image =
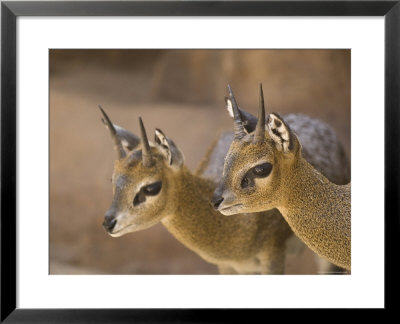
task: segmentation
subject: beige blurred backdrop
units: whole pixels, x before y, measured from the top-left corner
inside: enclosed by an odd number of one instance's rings
[[[350,50],[50,50],[50,261],[50,274],[217,274],[217,267],[207,263],[180,243],[160,224],[141,232],[131,233],[119,238],[113,238],[107,235],[102,227],[103,216],[112,201],[112,189],[110,181],[114,161],[116,157],[109,134],[100,121],[101,115],[96,105],[101,104],[115,123],[138,134],[138,116],[142,116],[149,136],[153,137],[155,126],[161,129],[183,150],[189,169],[194,170],[219,131],[232,129],[232,122],[224,108],[227,83],[231,85],[240,106],[257,115],[258,85],[262,82],[268,111],[282,113],[300,112],[327,122],[336,130],[350,159],[350,75],[351,57]],[[286,263],[286,272],[290,274],[315,274],[317,269],[313,253],[306,248],[299,255],[288,255]]]

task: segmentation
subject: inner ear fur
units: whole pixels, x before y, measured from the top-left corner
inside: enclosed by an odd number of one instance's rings
[[[276,113],[270,113],[267,119],[267,130],[269,135],[274,142],[277,149],[283,153],[296,153],[301,146],[296,134],[292,131],[287,123]]]
[[[140,143],[140,138],[129,131],[119,126],[114,124],[115,129],[118,137],[119,137],[124,148],[124,149],[128,151],[132,151],[138,147]]]
[[[184,158],[182,153],[172,140],[165,136],[165,135],[160,129],[156,129],[155,132],[155,142],[158,146],[162,153],[164,155],[170,166],[182,166],[184,162]]]
[[[245,130],[248,134],[254,131],[256,127],[257,123],[257,117],[239,107],[239,111]],[[232,117],[233,119],[233,113],[231,101],[228,97],[225,97],[225,102],[226,108],[231,118]]]
[[[115,124],[113,124],[114,128],[116,132],[116,135],[119,139],[120,140],[123,147],[126,151],[132,151],[138,147],[140,143],[140,138],[134,134],[127,130]],[[109,129],[109,126],[103,117],[102,119],[101,119],[106,128]]]

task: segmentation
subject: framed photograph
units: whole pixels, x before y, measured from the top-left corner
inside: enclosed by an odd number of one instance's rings
[[[392,309],[394,301],[388,296],[397,282],[390,256],[395,253],[393,240],[399,233],[398,204],[400,8],[399,1],[128,1],[124,2],[4,1],[1,6],[2,43],[1,50],[1,159],[1,320],[8,323],[31,322],[217,322],[236,321],[238,314],[263,316],[269,309],[330,308]],[[264,102],[267,114],[275,112],[284,118],[300,139],[304,158],[336,185],[351,183],[351,266],[338,267],[321,258],[295,236],[283,217],[252,213],[243,209],[240,215],[222,216],[218,191],[236,165],[226,157],[240,124],[244,135],[255,131],[260,102]],[[236,99],[241,111],[239,124],[232,119]],[[249,154],[240,163],[253,163]]]

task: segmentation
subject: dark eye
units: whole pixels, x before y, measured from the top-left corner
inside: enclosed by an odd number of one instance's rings
[[[256,166],[252,169],[253,173],[256,177],[265,177],[269,175],[272,169],[272,164],[268,163],[264,163]]]
[[[153,196],[158,194],[160,191],[162,187],[162,182],[160,181],[153,183],[143,188],[143,191],[145,195]]]
[[[162,187],[162,183],[163,182],[159,181],[143,187],[142,187],[138,193],[136,195],[133,202],[133,205],[136,206],[146,201],[146,196],[152,196],[157,195],[160,191]]]

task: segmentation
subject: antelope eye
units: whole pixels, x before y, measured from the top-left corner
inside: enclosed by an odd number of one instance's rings
[[[256,166],[252,169],[253,173],[256,177],[265,177],[269,175],[272,169],[272,164],[267,162]]]
[[[160,191],[162,187],[162,183],[163,182],[159,181],[146,186],[142,187],[138,193],[136,195],[133,202],[133,205],[136,206],[146,201],[146,196],[153,196],[157,195]]]
[[[162,182],[160,181],[153,183],[144,187],[143,192],[147,195],[153,196],[158,194],[160,191],[162,187]]]

